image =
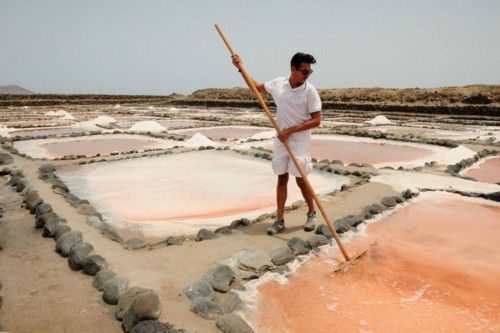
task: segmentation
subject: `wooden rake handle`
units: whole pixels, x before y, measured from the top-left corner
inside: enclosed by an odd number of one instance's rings
[[[302,169],[290,147],[288,142],[283,142],[284,145],[289,155],[300,174],[310,192],[313,196],[314,201],[319,209],[327,225],[338,245],[346,261],[350,260],[346,251],[321,202],[313,190],[307,176]],[[262,96],[254,85],[250,76],[242,64],[239,67],[240,72],[248,86],[253,91],[261,106],[266,113],[274,128],[279,135],[280,131],[275,120],[267,106]],[[215,24],[215,28],[224,42],[232,56],[237,54],[223,32],[217,24]]]

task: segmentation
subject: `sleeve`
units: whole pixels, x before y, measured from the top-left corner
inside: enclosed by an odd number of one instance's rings
[[[273,95],[276,85],[277,78],[272,80],[264,83],[264,86],[266,90],[269,94]]]
[[[321,111],[322,107],[322,105],[320,97],[318,91],[315,89],[311,89],[308,94],[307,97],[307,106],[309,113],[313,113],[316,112]]]

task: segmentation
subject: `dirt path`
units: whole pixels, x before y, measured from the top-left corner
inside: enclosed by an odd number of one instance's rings
[[[0,311],[0,318],[1,330],[12,332],[121,332],[120,323],[114,319],[114,307],[105,304],[100,296],[92,286],[92,277],[71,270],[66,260],[62,258],[54,251],[55,243],[53,239],[41,238],[39,230],[34,229],[34,217],[25,209],[21,207],[23,198],[4,185],[4,179],[0,185],[0,203],[7,209],[0,223],[0,233],[6,234],[4,249],[0,251],[0,281],[3,285],[1,292],[4,303]]]

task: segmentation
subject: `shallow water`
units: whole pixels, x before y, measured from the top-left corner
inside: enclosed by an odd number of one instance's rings
[[[259,287],[257,309],[246,314],[253,326],[262,332],[467,332],[475,331],[490,332],[500,330],[500,220],[500,205],[448,195],[440,199],[425,200],[410,204],[378,222],[367,226],[366,236],[356,236],[348,247],[349,253],[368,248],[369,252],[346,273],[333,273],[332,254],[312,259],[283,285],[276,282],[267,282]]]
[[[241,217],[249,212],[265,210],[274,210],[275,202],[275,179],[269,162],[259,160],[232,153],[209,151],[198,151],[152,158],[122,161],[96,165],[86,166],[77,171],[60,172],[61,177],[68,185],[72,193],[88,200],[107,216],[119,221],[136,224],[147,223],[170,225],[172,234],[182,231],[181,223],[191,223],[195,230],[203,227],[219,225],[228,225],[231,221],[231,216]],[[317,192],[333,191],[347,181],[345,177],[334,177],[311,174],[310,181]],[[300,192],[295,184],[290,182],[288,203],[301,198]]]
[[[120,152],[132,150],[143,150],[149,148],[171,148],[179,143],[174,141],[149,138],[144,136],[124,135],[119,134],[117,135],[91,136],[79,138],[36,139],[38,140],[16,141],[13,146],[21,152],[36,158],[56,158],[68,155],[80,155],[93,156],[97,154],[108,155],[114,152]]]
[[[410,161],[422,159],[433,154],[433,150],[408,145],[373,142],[368,142],[337,139],[321,139],[313,136],[311,147],[311,156],[319,160],[325,159],[332,160],[338,159],[346,163],[368,163],[373,164]],[[273,149],[273,142],[265,142],[262,146],[268,149]]]
[[[481,182],[496,183],[500,183],[500,157],[491,157],[483,161],[476,167],[471,168],[464,173],[464,176],[469,176],[474,178]]]
[[[71,127],[61,127],[57,128],[34,129],[17,130],[9,133],[13,137],[18,136],[22,137],[31,136],[37,137],[41,136],[58,135],[64,135],[76,133],[83,133],[88,132],[84,129],[82,129]]]

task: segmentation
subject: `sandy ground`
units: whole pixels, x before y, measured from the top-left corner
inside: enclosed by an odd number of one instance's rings
[[[0,226],[0,232],[7,235],[4,249],[0,251],[0,280],[4,286],[0,292],[5,302],[0,310],[0,331],[17,332],[121,332],[120,323],[114,319],[114,308],[104,303],[100,296],[92,286],[92,277],[70,269],[66,260],[62,258],[54,251],[55,243],[53,239],[42,238],[39,230],[34,229],[34,218],[26,209],[21,208],[22,198],[8,187],[4,185],[4,179],[0,186],[0,203],[8,209]]]
[[[50,185],[38,179],[38,166],[43,162],[37,161],[29,161],[14,155],[14,163],[24,170],[26,178],[39,193],[44,200],[49,203],[60,216],[67,219],[68,223],[72,229],[82,231],[85,240],[94,246],[94,252],[103,256],[108,260],[110,268],[119,274],[130,279],[132,285],[137,285],[154,289],[159,293],[164,307],[160,320],[169,322],[190,332],[218,332],[213,323],[197,316],[189,310],[188,300],[182,293],[182,289],[185,285],[198,279],[211,267],[220,261],[245,248],[255,248],[270,253],[273,249],[283,245],[295,234],[304,238],[310,236],[301,230],[305,217],[306,209],[302,208],[291,212],[286,215],[288,230],[274,237],[266,236],[265,231],[273,221],[267,220],[243,229],[234,231],[232,235],[208,241],[198,242],[187,241],[183,245],[133,251],[124,250],[122,246],[105,238],[96,230],[86,224],[85,217],[81,215],[58,195],[52,192]],[[383,197],[396,193],[388,186],[378,183],[369,183],[334,196],[324,196],[322,199],[332,220],[356,212],[366,205],[379,202]],[[91,287],[91,279],[79,273],[70,272],[66,261],[51,252],[53,264],[66,267],[60,270],[65,274],[73,274],[85,279],[87,290],[80,292],[78,298],[100,301],[100,294]],[[11,242],[15,242],[24,237],[26,233],[34,233],[30,223],[29,230],[8,236]],[[52,251],[54,243],[35,235],[32,243],[48,243],[48,251]],[[21,274],[27,279],[27,285],[36,285],[39,279],[35,274]],[[87,320],[81,319],[90,326],[95,325],[95,316]],[[8,274],[8,265],[2,265],[2,276]],[[47,308],[47,313],[55,311],[59,307],[54,305]],[[32,308],[30,316],[37,317],[38,309]],[[73,293],[67,292],[64,297],[73,298]],[[108,307],[103,304],[100,308],[104,311]],[[68,332],[77,331],[67,327]],[[87,306],[88,302],[80,306]],[[117,328],[119,323],[115,322]]]

